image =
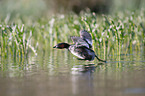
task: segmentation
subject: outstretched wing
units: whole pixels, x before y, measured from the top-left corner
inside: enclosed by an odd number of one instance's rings
[[[73,42],[76,46],[76,47],[83,46],[87,46],[85,47],[89,48],[89,46],[87,42],[81,38],[80,37],[72,36],[71,38]]]
[[[91,47],[92,49],[92,38],[90,33],[89,33],[85,30],[81,30],[80,33],[80,38],[81,38],[88,43],[90,49]]]

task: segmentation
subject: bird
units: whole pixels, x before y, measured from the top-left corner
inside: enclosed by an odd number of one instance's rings
[[[61,49],[65,49],[64,48],[69,50],[71,53],[77,57],[78,57],[79,60],[86,60],[91,61],[95,59],[95,57],[100,61],[105,62],[106,62],[106,61],[99,58],[91,48],[92,48],[92,38],[90,33],[89,33],[85,30],[81,30],[80,33],[80,37],[75,36],[71,36],[71,38],[74,44],[63,43],[59,43],[55,46],[53,48]]]

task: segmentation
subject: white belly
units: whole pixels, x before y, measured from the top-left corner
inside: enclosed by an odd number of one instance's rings
[[[84,57],[83,57],[79,54],[75,52],[70,50],[71,53],[81,59],[84,59]]]

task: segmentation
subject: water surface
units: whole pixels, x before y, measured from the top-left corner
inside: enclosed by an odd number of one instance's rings
[[[0,96],[133,96],[145,96],[145,57],[144,52],[134,52],[131,54],[117,56],[117,55],[107,57],[107,63],[99,63],[96,59],[93,61],[80,61],[66,50],[46,50],[48,51],[38,52],[38,56],[34,56],[34,54],[30,54],[29,56],[24,58],[12,57],[10,55],[6,57],[0,57]],[[99,57],[103,59],[103,56],[99,56]]]

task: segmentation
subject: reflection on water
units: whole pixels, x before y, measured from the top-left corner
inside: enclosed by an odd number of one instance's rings
[[[107,96],[125,96],[123,95],[129,96],[133,95],[140,96],[145,96],[145,59],[143,53],[134,53],[129,55],[113,56],[108,57],[108,63],[100,63],[96,60],[92,61],[79,61],[71,54],[66,50],[50,50],[52,51],[38,53],[38,56],[34,56],[31,54],[26,58],[11,58],[11,56],[5,57],[1,57],[0,60],[0,96],[59,96]]]
[[[72,67],[74,68],[71,68],[71,73],[74,74],[84,74],[82,73],[87,72],[91,73],[95,71],[95,68],[98,67],[94,65],[96,64],[89,64],[85,65],[76,65]]]
[[[145,88],[127,88],[126,90],[125,88],[125,93],[128,94],[136,94],[145,93]]]

